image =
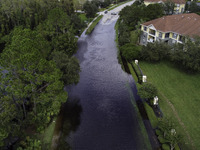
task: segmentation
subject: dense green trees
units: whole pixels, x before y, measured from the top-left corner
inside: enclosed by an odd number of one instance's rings
[[[126,44],[122,46],[121,45],[120,50],[121,52],[123,57],[128,61],[132,61],[139,58],[140,50],[141,52],[141,47],[137,46],[133,44]]]
[[[186,7],[185,10],[190,12],[193,13],[199,13],[200,11],[200,6],[198,6],[196,1],[190,1],[186,3]]]
[[[170,47],[167,43],[159,42],[155,42],[153,43],[148,43],[147,46],[143,46],[140,54],[140,58],[143,60],[149,61],[152,62],[157,62],[168,58],[169,54],[171,50],[171,45]]]
[[[168,1],[164,2],[163,7],[164,11],[166,15],[172,15],[174,13],[175,3],[170,0],[166,0]]]
[[[125,44],[130,43],[130,32],[134,30],[137,30],[139,26],[137,24],[145,21],[147,21],[158,18],[164,15],[164,13],[162,5],[158,4],[151,4],[147,6],[146,7],[143,3],[137,2],[136,1],[133,5],[125,7],[119,14],[120,15],[119,22],[119,45],[121,46]]]
[[[187,71],[188,72],[200,72],[200,49],[199,45],[200,43],[200,39],[198,38],[196,38],[193,42],[192,40],[188,38],[183,46],[183,44],[181,44],[175,45],[175,46],[171,52],[171,53],[170,57],[172,62],[173,62],[181,68]]]
[[[98,9],[97,5],[93,2],[86,1],[86,3],[84,3],[83,8],[83,9],[85,12],[87,17],[91,18],[95,17],[96,12],[97,14]]]
[[[179,44],[177,43],[170,46],[166,43],[161,42],[149,43],[148,42],[147,46],[143,46],[140,55],[140,59],[143,60],[151,62],[158,62],[163,60],[167,60],[173,62],[177,67],[182,69],[188,72],[199,72],[200,70],[200,47],[199,49],[200,39],[198,38],[194,38],[196,39],[192,40],[189,38],[188,38],[184,41],[187,41],[183,44]]]
[[[67,93],[64,89],[64,85],[74,84],[78,83],[80,68],[78,60],[73,56],[77,50],[77,40],[75,36],[79,31],[82,28],[80,19],[76,14],[72,14],[74,11],[72,5],[74,4],[69,0],[54,0],[50,1],[46,0],[7,0],[2,0],[0,3],[0,20],[1,24],[0,29],[0,48],[1,52],[0,57],[0,84],[0,121],[0,147],[3,146],[5,139],[12,139],[12,137],[18,137],[20,138],[25,136],[27,127],[34,131],[42,131],[50,121],[52,117],[59,112],[61,104],[67,100]]]
[[[7,46],[4,51],[1,55],[1,59],[0,63],[2,67],[1,72],[1,98],[0,104],[1,108],[0,118],[2,119],[0,126],[3,131],[14,136],[22,134],[23,129],[33,124],[38,130],[42,130],[45,126],[50,120],[52,115],[58,114],[61,104],[66,101],[67,97],[67,93],[63,89],[64,84],[61,80],[62,74],[60,70],[56,66],[55,62],[46,60],[47,57],[50,51],[50,47],[43,37],[39,36],[36,32],[29,29],[16,28],[13,32],[13,35],[11,39],[11,44]]]

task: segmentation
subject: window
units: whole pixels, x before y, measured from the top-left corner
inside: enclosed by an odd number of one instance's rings
[[[149,31],[150,34],[155,35],[156,31],[151,29]]]
[[[179,35],[179,41],[183,42],[183,36]]]
[[[162,38],[162,34],[163,33],[159,32],[159,38]]]
[[[169,38],[169,33],[166,33],[165,36],[165,38]]]
[[[175,38],[177,38],[177,34],[175,33],[173,33],[173,38],[177,39]]]
[[[147,27],[144,27],[144,31],[147,31]]]

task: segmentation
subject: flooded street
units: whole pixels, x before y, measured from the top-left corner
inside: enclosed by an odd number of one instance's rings
[[[76,100],[80,108],[77,111],[78,115],[72,113],[73,118],[76,120],[76,127],[65,138],[65,140],[73,150],[143,150],[148,149],[143,136],[139,122],[138,113],[131,101],[130,91],[136,91],[135,83],[131,76],[123,71],[117,59],[117,49],[115,41],[115,32],[114,27],[118,16],[115,16],[111,19],[106,21],[102,21],[96,26],[94,31],[89,36],[83,35],[79,38],[78,45],[79,49],[76,55],[80,62],[81,70],[79,84],[68,87],[67,88],[69,95],[68,103],[63,110],[65,115],[69,114],[69,104]]]

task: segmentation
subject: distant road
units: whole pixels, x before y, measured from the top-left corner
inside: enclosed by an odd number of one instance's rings
[[[124,7],[132,5],[135,1],[135,0],[128,2],[119,6],[114,9],[107,12],[106,15],[104,12],[106,11],[99,12],[100,15],[104,15],[103,19],[102,17],[102,22],[100,23],[105,24],[109,24],[118,19],[119,17],[118,13],[119,15],[119,13]],[[112,14],[116,14],[117,15],[112,15]]]

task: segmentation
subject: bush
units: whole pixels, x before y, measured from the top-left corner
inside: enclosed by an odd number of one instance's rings
[[[162,144],[162,150],[170,150],[170,146],[167,144]]]
[[[162,43],[154,42],[156,43],[148,43],[147,46],[143,46],[140,54],[141,59],[151,62],[157,62],[163,60],[167,58],[169,58],[169,53],[171,49],[171,48],[168,44],[164,43],[160,42]]]
[[[139,46],[137,46],[133,44],[126,44],[122,46],[121,45],[120,50],[121,52],[123,57],[128,61],[132,61],[133,60],[138,59],[141,49],[141,47]]]
[[[138,81],[141,85],[142,81],[142,74],[138,67],[135,63],[131,62],[131,66],[132,66],[136,75],[138,79]]]
[[[164,136],[158,136],[158,138],[159,142],[163,144],[167,142],[163,137]]]
[[[177,144],[174,149],[175,150],[180,150],[180,147],[177,145],[179,144]]]
[[[162,136],[164,134],[160,131],[162,130],[156,129],[156,135],[158,136]]]
[[[157,95],[157,90],[155,86],[153,84],[146,82],[147,83],[143,83],[142,85],[138,90],[138,95],[142,98],[150,100],[151,99]]]
[[[98,8],[95,3],[94,3],[87,1],[86,1],[83,6],[83,10],[85,11],[86,15],[86,16],[92,18],[96,16],[94,15],[98,12]]]

